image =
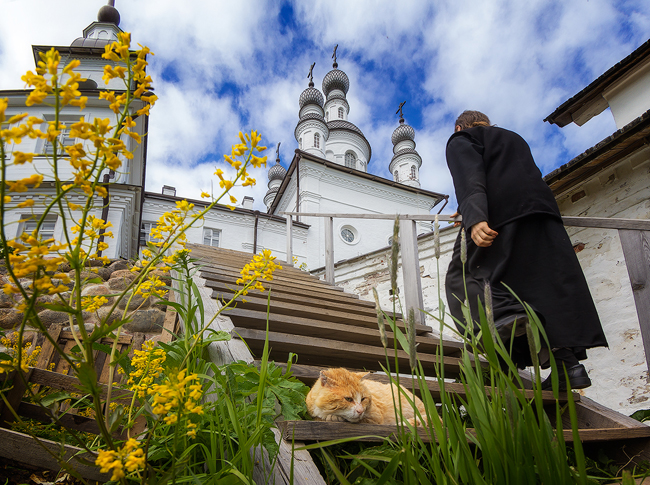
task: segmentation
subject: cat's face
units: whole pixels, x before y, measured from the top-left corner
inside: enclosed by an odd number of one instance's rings
[[[371,396],[361,381],[362,373],[353,373],[343,369],[331,369],[321,372],[319,389],[316,396],[316,403],[325,418],[332,416],[354,423],[361,420],[371,404]]]

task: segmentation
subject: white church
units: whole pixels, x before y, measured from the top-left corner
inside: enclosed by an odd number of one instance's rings
[[[321,91],[314,87],[313,76],[297,102],[300,109],[295,131],[296,153],[286,170],[278,158],[268,171],[268,191],[264,199],[268,212],[253,210],[253,199],[247,196],[235,211],[220,205],[209,212],[202,227],[191,228],[187,233],[188,241],[253,253],[269,248],[281,260],[286,259],[286,217],[283,212],[363,214],[427,214],[448,196],[420,189],[419,174],[422,159],[416,149],[414,129],[401,118],[392,136],[393,152],[389,167],[393,181],[367,173],[373,151],[362,130],[348,120],[350,107],[346,98],[350,83],[347,75],[339,69],[335,55],[333,67],[323,78]],[[162,214],[174,208],[177,200],[174,187],[165,185],[160,192],[145,190],[144,183],[147,166],[147,116],[137,118],[137,130],[144,140],[135,150],[135,157],[118,173],[106,173],[104,180],[109,183],[109,196],[95,214],[112,222],[116,238],[106,241],[111,246],[102,254],[110,258],[134,258],[149,238],[150,230]],[[106,5],[100,8],[97,21],[90,24],[70,46],[55,46],[62,55],[61,67],[72,59],[79,59],[81,64],[77,71],[88,80],[79,89],[90,99],[84,116],[116,120],[106,101],[98,100],[99,91],[104,89],[103,66],[108,62],[101,58],[105,45],[118,39],[120,15],[113,5]],[[337,260],[351,258],[388,245],[392,232],[392,221],[354,220],[336,219],[334,249]],[[293,256],[308,268],[317,268],[324,264],[323,218],[315,217],[293,217]],[[48,155],[52,150],[46,144],[25,140],[18,149],[43,154],[34,158],[34,165],[12,166],[6,178],[12,180],[28,176],[34,168],[45,174],[49,171]],[[47,121],[53,118],[47,107],[24,108],[26,89],[0,92],[10,100],[8,116],[26,111]],[[26,214],[18,210],[7,217],[10,238],[30,228],[30,222],[18,223]],[[61,221],[53,217],[40,231],[56,238],[62,234]],[[78,108],[66,107],[62,114],[63,123],[79,121]],[[64,130],[60,138],[64,145],[78,143]],[[33,46],[35,61],[39,60],[38,53],[49,50],[51,46]],[[42,192],[52,191],[52,176],[38,190]],[[417,228],[419,233],[430,232],[431,225],[423,224]],[[205,201],[190,200],[197,208],[206,205]],[[15,198],[16,202],[34,195],[29,192]],[[106,88],[120,90],[120,85],[110,84]],[[133,105],[134,112],[143,106]]]

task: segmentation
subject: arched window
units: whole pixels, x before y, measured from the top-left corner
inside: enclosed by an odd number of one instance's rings
[[[314,147],[316,148],[320,148],[320,135],[319,133],[315,133],[314,136]]]
[[[303,146],[302,142],[302,138],[300,138],[299,141],[299,149],[301,149],[302,151]]]
[[[348,151],[345,155],[345,166],[349,168],[356,168],[356,156],[354,152]]]
[[[394,173],[394,180],[395,182],[399,182],[399,172],[396,170]]]
[[[329,119],[329,112],[328,110],[325,114],[325,120],[328,121]]]
[[[415,166],[411,166],[411,180],[415,180],[416,178],[416,170]]]
[[[344,111],[342,107],[339,107],[338,110],[338,117],[339,119],[343,119],[344,117]]]

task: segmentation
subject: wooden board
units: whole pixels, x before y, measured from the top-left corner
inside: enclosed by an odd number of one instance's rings
[[[52,470],[57,471],[61,468],[58,462],[52,455],[59,456],[63,450],[65,459],[69,462],[69,466],[84,478],[103,482],[107,482],[111,475],[107,473],[100,473],[99,468],[93,465],[89,466],[79,459],[94,463],[97,455],[85,452],[80,448],[68,445],[62,445],[58,442],[42,439],[38,442],[28,435],[6,429],[0,428],[0,456],[22,463],[33,465]],[[50,451],[44,451],[43,446]]]
[[[394,425],[383,425],[317,421],[286,421],[277,423],[282,432],[285,439],[291,439],[292,435],[297,440],[308,442],[360,437],[357,441],[379,442],[389,439],[393,440],[398,428]],[[638,439],[650,437],[650,426],[644,429],[638,428],[631,429],[625,428],[579,429],[579,437],[581,442],[598,442],[625,439]],[[424,442],[430,442],[436,439],[435,432],[425,427],[417,427],[417,433]],[[563,434],[565,442],[573,442],[574,438],[571,430],[564,429]],[[467,433],[474,434],[473,428],[468,428]]]
[[[338,366],[380,371],[382,365],[386,366],[386,355],[383,348],[332,340],[273,332],[269,332],[269,339],[271,350],[271,359],[277,362],[287,361],[290,352],[298,354],[300,364],[317,365],[330,365],[334,363]],[[441,359],[437,356],[426,354],[417,354],[427,376],[435,376],[439,365],[444,364],[446,376],[453,378],[458,376],[460,362],[458,358],[443,356]],[[266,335],[265,331],[241,328],[235,328],[232,335],[242,337],[255,355],[259,356],[263,347]],[[402,351],[397,351],[397,359],[401,369],[409,369],[409,362],[408,355]],[[394,366],[395,358],[392,349],[389,354],[389,360]]]

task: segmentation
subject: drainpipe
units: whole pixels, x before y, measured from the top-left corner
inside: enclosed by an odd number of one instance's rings
[[[103,183],[106,190],[106,195],[103,199],[103,204],[102,213],[101,217],[105,223],[107,222],[109,211],[110,196],[109,192],[110,188],[110,180],[115,177],[115,172],[111,169],[108,173],[103,175]],[[105,228],[100,228],[98,242],[103,242],[104,238]],[[97,251],[97,255],[101,258],[103,251],[99,250],[101,251]]]
[[[257,253],[258,230],[258,224],[260,211],[255,209],[254,213],[255,213],[254,233],[253,254]]]
[[[297,158],[299,159],[296,162],[296,182],[297,186],[296,195],[296,212],[300,213],[300,185],[299,180],[300,176],[299,171],[299,163],[301,158]],[[296,222],[300,222],[300,216],[296,216]]]

